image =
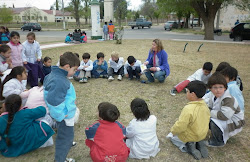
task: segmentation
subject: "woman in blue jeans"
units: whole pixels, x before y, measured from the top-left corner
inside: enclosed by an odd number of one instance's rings
[[[161,40],[157,39],[154,39],[152,43],[152,47],[149,51],[148,57],[146,61],[144,63],[147,67],[147,72],[146,70],[145,74],[148,80],[143,80],[140,82],[145,83],[151,83],[155,81],[156,78],[160,83],[163,83],[168,75],[170,74],[170,70],[168,62],[168,56],[166,52],[163,47]]]

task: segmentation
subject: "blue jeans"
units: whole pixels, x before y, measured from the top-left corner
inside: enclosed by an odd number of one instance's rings
[[[137,79],[140,79],[140,75],[138,75],[142,72],[141,71],[140,67],[136,67],[134,71],[130,65],[129,67],[128,65],[127,70],[129,77],[130,78],[132,79],[134,75],[135,75]]]
[[[63,162],[65,161],[69,151],[72,146],[73,141],[74,137],[74,126],[66,126],[64,119],[63,121],[59,122],[57,122],[57,135],[55,145],[55,162]]]
[[[149,82],[154,82],[155,79],[159,80],[160,83],[163,83],[165,81],[166,77],[166,72],[161,70],[162,71],[158,71],[154,72],[150,71],[145,72],[145,74]],[[150,65],[147,65],[147,67],[148,69],[154,66]],[[154,73],[154,77],[153,78],[152,73]]]
[[[95,70],[92,70],[91,73],[92,77],[97,78],[101,77],[99,76],[102,75],[107,75],[107,71],[105,69],[103,72],[99,73]]]

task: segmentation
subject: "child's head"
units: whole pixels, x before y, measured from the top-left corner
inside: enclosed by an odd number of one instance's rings
[[[100,61],[104,61],[104,56],[105,58],[104,53],[100,52],[98,53],[97,54],[97,59]]]
[[[78,57],[79,59],[79,54],[78,53],[73,53]]]
[[[0,48],[0,54],[6,58],[9,58],[11,55],[11,48],[7,45],[1,45]]]
[[[225,68],[231,65],[227,62],[222,62],[217,66],[216,71],[216,72],[220,72],[221,71]]]
[[[36,40],[35,33],[31,32],[30,32],[27,34],[27,39],[29,43],[34,43],[35,38]]]
[[[114,122],[119,118],[120,114],[120,113],[116,106],[108,102],[103,102],[98,105],[99,117],[104,120],[111,122]]]
[[[132,67],[136,61],[137,60],[133,57],[135,56],[129,56],[127,59],[128,62]]]
[[[1,33],[5,33],[5,27],[4,26],[0,26],[0,31]]]
[[[220,72],[216,72],[209,78],[208,82],[208,86],[209,88],[212,92],[217,98],[222,96],[227,88],[227,83],[225,78]]]
[[[74,32],[77,33],[77,29],[75,29]]]
[[[52,64],[52,59],[50,57],[46,56],[43,60],[43,64],[47,67],[50,67]]]
[[[81,33],[84,35],[86,35],[86,32],[84,31]]]
[[[144,100],[139,98],[135,98],[131,103],[131,105],[130,105],[132,113],[133,113],[137,120],[142,121],[147,120],[149,118],[150,114],[150,112],[148,108],[147,104]]]
[[[230,67],[227,67],[220,72],[225,78],[227,82],[228,84],[228,82],[236,80],[236,79],[238,75],[238,71],[233,67],[229,66]]]
[[[107,25],[107,22],[105,22],[105,25]]]
[[[14,31],[13,30],[10,34],[10,39],[14,44],[18,44],[20,41],[20,36],[18,32]]]
[[[111,58],[114,62],[115,61],[119,60],[119,54],[115,51],[114,50],[111,54]]]
[[[60,68],[64,69],[64,70],[68,71],[68,77],[74,76],[73,75],[79,66],[80,65],[80,61],[79,59],[74,53],[70,52],[65,52],[64,54],[60,56]]]
[[[9,95],[5,100],[4,106],[5,112],[8,112],[8,120],[6,129],[4,133],[4,134],[6,137],[6,142],[9,147],[11,144],[11,142],[9,138],[8,137],[9,130],[12,122],[13,122],[15,113],[18,112],[21,107],[22,101],[21,97],[20,96],[16,94],[11,94],[13,95]]]
[[[196,80],[191,82],[187,85],[186,89],[187,87],[187,95],[186,95],[188,100],[193,101],[195,101],[201,98],[205,95],[206,91],[206,86],[203,82]]]
[[[78,29],[78,33],[81,33],[81,29]]]
[[[160,51],[164,49],[164,48],[160,39],[154,39],[152,43],[152,50],[155,51]]]
[[[204,76],[205,74],[206,76],[210,74],[213,68],[213,66],[211,62],[205,62],[202,69],[203,69]]]
[[[112,23],[112,20],[110,20],[110,23]]]
[[[86,63],[88,62],[90,58],[90,54],[88,53],[83,53],[82,58],[85,64]]]

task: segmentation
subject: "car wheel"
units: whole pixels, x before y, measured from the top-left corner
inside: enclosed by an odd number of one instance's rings
[[[134,29],[134,27],[131,27],[131,29]]]
[[[138,29],[140,29],[140,26],[138,26]]]
[[[25,31],[23,27],[22,30],[23,31]]]
[[[165,30],[167,30],[166,27]]]
[[[40,31],[42,30],[37,30]]]
[[[142,26],[142,30],[144,27],[145,26]]]
[[[239,35],[235,36],[234,41],[242,41],[242,40],[241,36],[237,36]]]
[[[33,32],[34,30],[32,27],[30,31]]]
[[[151,28],[151,25],[149,25],[148,28]]]
[[[217,32],[217,35],[220,36],[222,35],[222,32]]]

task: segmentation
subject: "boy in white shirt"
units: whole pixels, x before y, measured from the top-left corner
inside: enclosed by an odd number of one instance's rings
[[[79,73],[77,76],[73,76],[75,77],[73,78],[81,83],[86,83],[88,82],[88,78],[92,77],[91,76],[91,72],[93,69],[93,63],[90,59],[90,55],[89,53],[85,53],[82,55],[82,59],[83,59],[80,64],[80,65],[77,70],[79,71]]]
[[[137,80],[139,81],[140,80],[141,70],[140,65],[142,64],[141,61],[137,60],[132,56],[129,56],[127,59],[126,63],[125,61],[124,69],[124,73],[126,77],[130,80],[132,80],[134,75],[135,75]]]
[[[108,69],[108,81],[113,81],[114,79],[114,74],[118,75],[117,79],[120,81],[122,80],[122,76],[124,75],[124,67],[123,62],[124,64],[124,59],[123,57],[119,57],[119,54],[117,52],[113,51],[111,55],[111,58],[109,60],[110,67]]]
[[[170,94],[173,96],[177,95],[175,94],[181,92],[190,82],[196,80],[201,81],[206,84],[207,84],[209,77],[210,79],[211,73],[213,66],[211,62],[205,62],[203,66],[203,68],[199,69],[193,74],[186,79],[188,80],[185,80],[177,84],[174,88],[170,90]]]

